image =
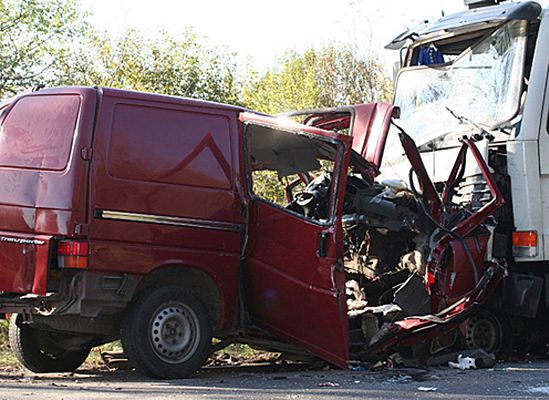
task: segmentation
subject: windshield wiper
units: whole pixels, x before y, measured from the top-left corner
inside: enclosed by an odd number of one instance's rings
[[[495,139],[494,135],[485,128],[480,124],[464,116],[458,114],[451,109],[447,106],[445,106],[448,112],[454,117],[462,124],[468,124],[472,126],[480,131],[480,133],[476,133],[472,135],[470,139],[474,141],[479,141],[485,138],[490,142]]]

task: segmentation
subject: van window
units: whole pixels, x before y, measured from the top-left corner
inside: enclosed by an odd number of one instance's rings
[[[276,206],[309,219],[322,223],[328,223],[333,215],[335,188],[332,184],[338,151],[337,146],[319,137],[315,137],[307,134],[287,131],[273,127],[249,124],[247,128],[250,145],[249,169],[250,173],[250,188],[253,195]]]
[[[3,120],[1,124],[0,135],[0,166],[52,170],[64,170],[68,163],[80,105],[80,98],[76,95],[42,95],[40,96],[29,96],[19,99]]]
[[[111,175],[115,177],[143,181],[228,189],[232,187],[229,121],[226,117],[202,113],[195,113],[170,109],[123,104],[118,104],[115,108],[111,137],[108,168]]]

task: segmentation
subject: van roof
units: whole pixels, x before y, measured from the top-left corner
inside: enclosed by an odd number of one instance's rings
[[[99,90],[106,96],[160,102],[175,104],[183,104],[192,106],[205,107],[212,109],[216,109],[227,110],[236,112],[249,111],[242,107],[231,105],[210,101],[194,99],[184,97],[153,93],[103,87],[68,86],[70,87],[62,87],[43,89],[34,93],[38,94],[57,93],[81,93]]]

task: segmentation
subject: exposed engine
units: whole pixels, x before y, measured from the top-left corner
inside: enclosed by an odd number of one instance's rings
[[[365,346],[371,345],[390,322],[411,315],[425,315],[431,312],[430,301],[425,288],[425,261],[429,233],[426,218],[414,194],[400,181],[391,181],[380,183],[370,182],[359,173],[354,172],[348,175],[342,221],[344,231],[345,267],[347,278],[347,304],[351,334],[351,358],[359,359]],[[294,206],[298,205],[304,214],[315,219],[324,219],[328,215],[330,179],[330,174],[322,174],[311,182],[305,190],[296,194]]]

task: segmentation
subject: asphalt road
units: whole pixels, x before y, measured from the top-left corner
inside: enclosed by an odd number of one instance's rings
[[[191,378],[178,380],[160,381],[145,378],[132,371],[110,371],[98,369],[92,370],[81,369],[74,374],[36,375],[18,370],[0,369],[0,399],[131,399],[311,399],[412,399],[416,398],[433,399],[513,399],[549,397],[549,361],[540,362],[509,364],[499,364],[492,369],[461,371],[447,368],[415,369],[388,369],[375,372],[366,371],[310,370],[300,366],[284,367],[238,367],[202,370]]]

